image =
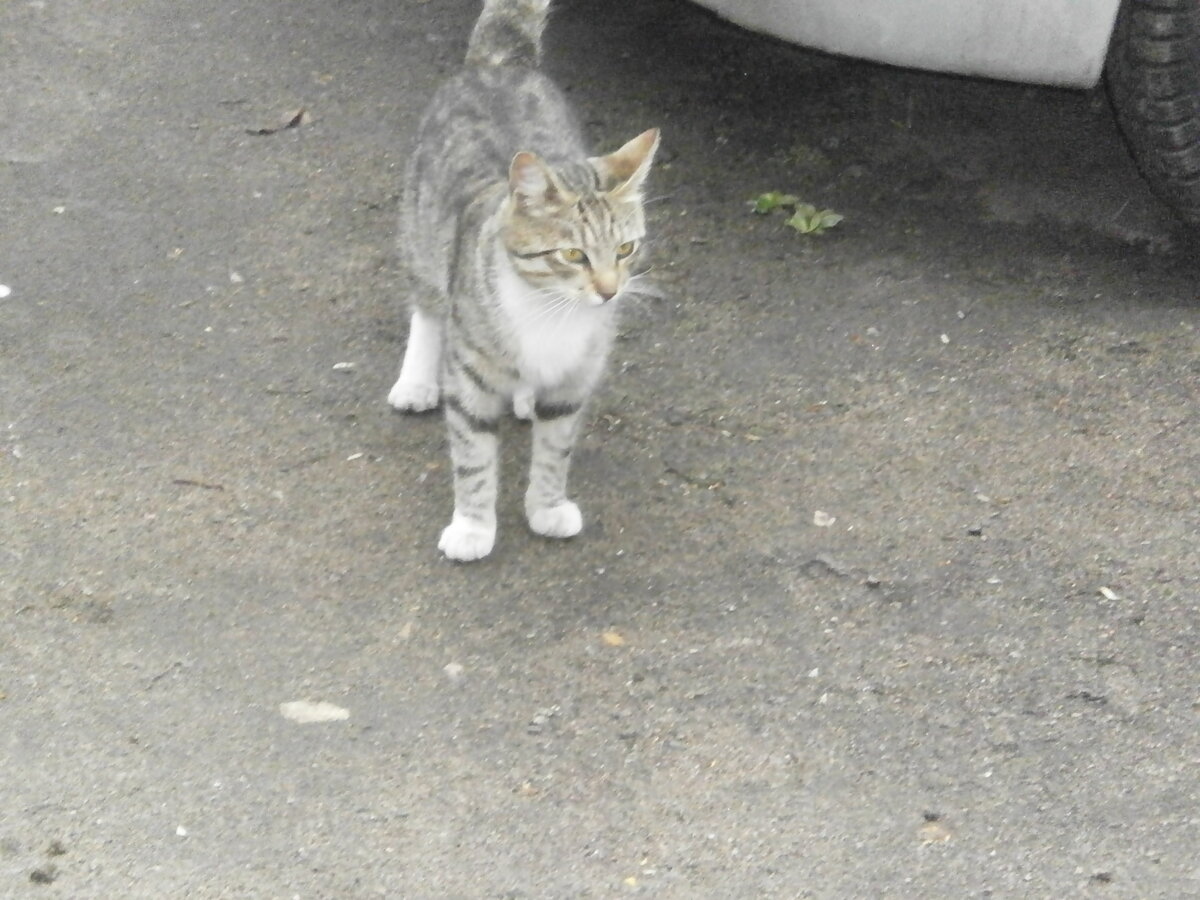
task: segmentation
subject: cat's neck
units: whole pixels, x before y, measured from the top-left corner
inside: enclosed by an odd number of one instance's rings
[[[493,288],[498,311],[503,320],[523,380],[535,386],[546,386],[560,383],[575,371],[602,363],[608,351],[614,326],[615,303],[592,306],[582,298],[540,290],[523,279],[514,268],[498,236],[494,243],[492,266]]]

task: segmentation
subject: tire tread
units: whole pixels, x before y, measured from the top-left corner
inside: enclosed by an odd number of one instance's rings
[[[1124,0],[1119,12],[1110,49],[1106,78],[1113,107],[1133,156],[1155,192],[1191,223],[1200,224],[1200,0]]]

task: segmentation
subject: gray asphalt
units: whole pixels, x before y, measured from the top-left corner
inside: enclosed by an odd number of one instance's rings
[[[393,255],[398,175],[423,104],[460,55],[477,8],[473,0],[10,2],[0,7],[0,539],[0,896],[26,898],[719,898],[1200,897],[1200,487],[1200,264],[1195,244],[1148,193],[1126,156],[1102,96],[902,72],[811,54],[739,31],[682,2],[560,3],[548,35],[548,66],[578,103],[598,151],[658,124],[665,144],[653,187],[654,272],[664,295],[633,301],[573,473],[586,530],[566,544],[538,540],[522,526],[519,501],[527,431],[508,424],[500,535],[494,557],[473,567],[445,563],[434,548],[451,500],[439,418],[398,416],[383,402],[402,352],[404,276]],[[824,236],[802,236],[745,205],[765,190],[786,191],[846,217]],[[335,718],[298,723],[291,702]]]

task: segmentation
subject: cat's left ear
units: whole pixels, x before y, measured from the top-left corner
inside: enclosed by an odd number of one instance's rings
[[[592,157],[589,161],[607,184],[613,185],[607,192],[614,194],[635,194],[640,188],[649,172],[653,158],[659,144],[660,134],[659,129],[651,128],[634,138],[612,153],[602,157]]]

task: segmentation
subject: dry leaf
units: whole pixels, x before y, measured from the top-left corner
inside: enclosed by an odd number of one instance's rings
[[[307,113],[306,109],[301,108],[285,118],[280,125],[274,127],[270,127],[255,129],[247,129],[247,133],[256,136],[265,136],[272,135],[284,130],[296,128],[309,122],[310,118]]]

